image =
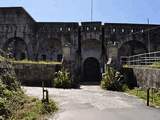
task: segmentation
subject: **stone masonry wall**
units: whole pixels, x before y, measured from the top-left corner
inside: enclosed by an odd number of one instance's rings
[[[56,65],[42,64],[14,64],[15,71],[18,79],[20,80],[22,85],[39,86],[43,85],[42,84],[42,81],[44,81],[45,86],[51,86],[52,82],[51,81],[53,80],[55,71],[58,71],[60,67],[60,65]]]
[[[160,69],[148,68],[125,68],[125,71],[127,72],[125,72],[129,80],[133,80],[132,81],[136,80],[137,81],[137,85],[141,87],[147,87],[160,88]]]

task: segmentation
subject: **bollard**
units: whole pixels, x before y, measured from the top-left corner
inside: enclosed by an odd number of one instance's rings
[[[150,88],[148,88],[147,91],[147,106],[149,106],[150,98]]]
[[[45,98],[43,100],[48,103],[49,103],[49,99],[48,90],[44,90],[43,93],[45,93]]]
[[[43,95],[42,102],[46,102],[49,103],[49,95],[48,90],[45,90],[44,87],[44,82],[42,82],[42,91]]]

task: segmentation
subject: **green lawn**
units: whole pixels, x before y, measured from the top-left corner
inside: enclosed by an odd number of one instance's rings
[[[154,90],[156,89],[152,90],[151,88],[150,93],[150,105],[153,106],[159,106],[160,108],[160,90]],[[146,90],[144,90],[136,88],[137,89],[129,90],[126,92],[132,95],[136,96],[146,101],[147,99],[147,94]]]

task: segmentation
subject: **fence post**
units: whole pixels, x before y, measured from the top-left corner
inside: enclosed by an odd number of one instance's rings
[[[147,88],[147,106],[151,105],[150,104],[149,101],[150,103],[150,88]]]

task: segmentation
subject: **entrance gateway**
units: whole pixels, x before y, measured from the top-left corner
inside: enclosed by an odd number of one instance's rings
[[[101,74],[99,61],[95,58],[91,57],[89,58],[88,58],[84,61],[83,68],[83,80],[86,82],[100,82],[101,78]]]

